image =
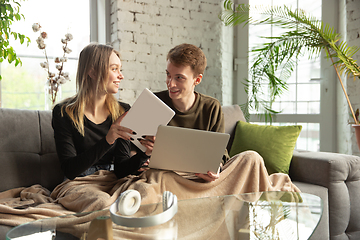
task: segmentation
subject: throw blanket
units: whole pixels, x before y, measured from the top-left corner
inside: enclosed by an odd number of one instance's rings
[[[194,175],[190,174],[181,176],[175,172],[150,169],[137,176],[132,175],[118,180],[113,172],[101,170],[92,175],[65,181],[59,185],[51,192],[38,184],[27,188],[17,188],[0,193],[0,224],[14,226],[38,219],[66,215],[78,212],[87,212],[106,209],[119,197],[122,192],[128,189],[134,189],[140,192],[142,199],[142,204],[161,202],[163,191],[170,191],[176,195],[179,200],[212,196],[218,196],[251,192],[276,191],[288,191],[299,192],[298,188],[292,183],[288,175],[279,173],[268,176],[263,160],[260,155],[252,151],[247,151],[232,157],[224,167],[218,180],[211,182],[204,182],[198,179],[194,179]],[[89,228],[89,220],[96,215],[101,215],[101,212],[95,212],[82,217],[66,218],[57,223],[65,231],[79,237]]]

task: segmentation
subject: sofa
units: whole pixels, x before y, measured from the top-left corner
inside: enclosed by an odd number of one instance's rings
[[[336,153],[314,152],[294,150],[290,168],[289,176],[302,192],[318,195],[322,198],[324,210],[321,220],[311,239],[327,240],[360,239],[360,207],[357,201],[360,197],[360,157]],[[39,184],[50,190],[62,182],[64,177],[57,157],[51,124],[51,111],[33,110],[20,110],[0,108],[0,174],[1,178],[0,185],[0,192],[14,188],[23,187]],[[228,146],[229,150],[234,137],[235,128],[238,121],[245,121],[243,114],[238,105],[223,106],[225,121],[225,131],[231,135]],[[7,226],[0,226],[0,239],[5,239],[5,234],[11,228]]]

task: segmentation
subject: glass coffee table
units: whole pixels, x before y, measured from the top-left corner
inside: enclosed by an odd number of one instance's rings
[[[264,239],[289,240],[293,239],[300,240],[308,239],[315,230],[321,218],[323,206],[322,201],[318,196],[304,193],[284,192],[264,192],[191,199],[178,201],[178,212],[171,220],[163,224],[151,227],[133,228],[116,225],[111,222],[109,209],[86,213],[82,213],[38,220],[17,226],[10,230],[5,237],[9,240],[36,239],[85,239],[89,240],[98,239],[223,239],[247,239],[256,240]],[[162,203],[141,205],[136,217],[158,214],[162,212]],[[96,221],[107,222],[107,237],[97,238],[90,236],[89,232],[104,231],[105,225],[98,224],[95,230],[92,224]]]

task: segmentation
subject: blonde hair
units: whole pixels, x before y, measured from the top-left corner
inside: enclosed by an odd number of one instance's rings
[[[76,79],[76,83],[77,93],[71,98],[64,100],[64,104],[61,112],[65,111],[69,116],[77,130],[78,130],[83,137],[85,133],[84,128],[84,112],[86,104],[93,104],[93,100],[99,92],[107,92],[106,87],[110,65],[109,62],[110,56],[113,52],[120,58],[120,53],[110,46],[93,43],[85,47],[81,52],[79,58]],[[113,122],[125,111],[119,104],[113,94],[107,94],[105,103],[110,113]]]

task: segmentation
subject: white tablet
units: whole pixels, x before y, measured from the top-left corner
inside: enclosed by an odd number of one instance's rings
[[[121,123],[121,125],[130,128],[138,134],[131,136],[135,139],[132,142],[140,149],[145,152],[146,148],[136,139],[144,135],[155,136],[159,125],[167,125],[170,120],[172,119],[175,114],[176,113],[161,100],[148,89],[146,87],[137,99],[124,118]]]

